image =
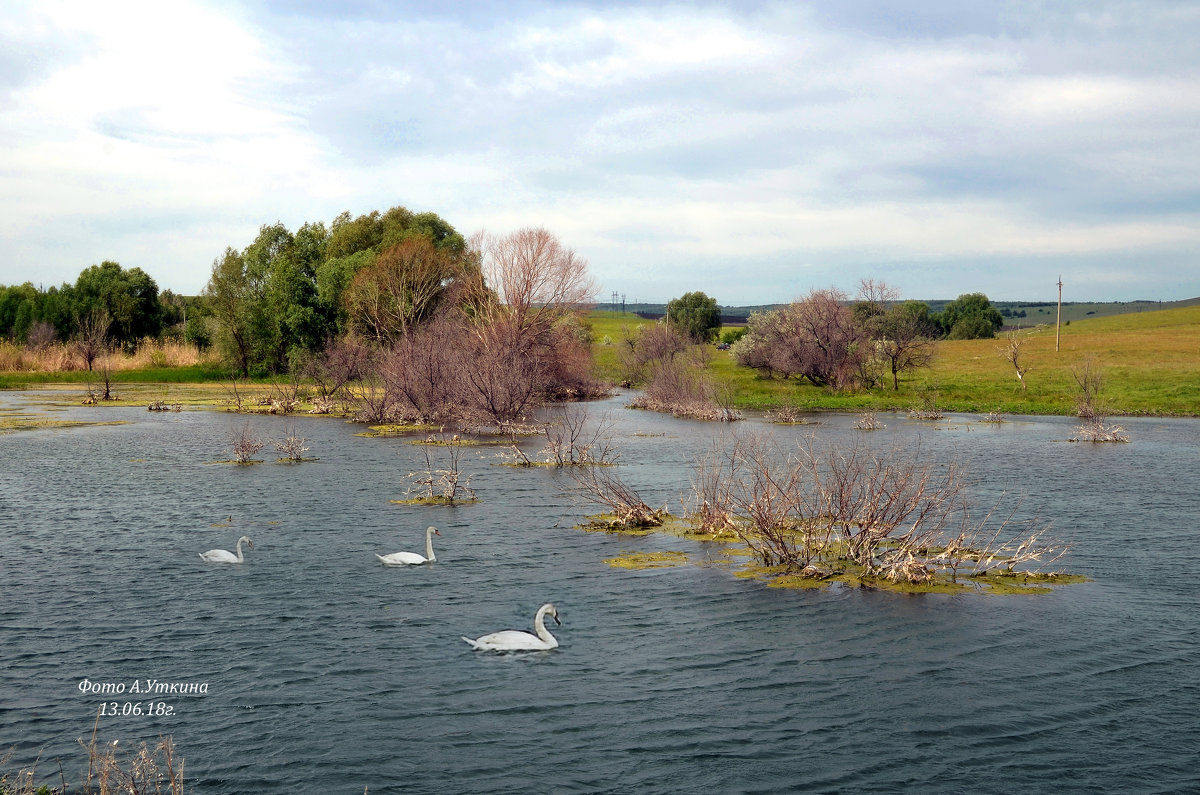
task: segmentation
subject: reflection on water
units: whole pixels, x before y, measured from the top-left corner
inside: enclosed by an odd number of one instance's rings
[[[618,537],[572,529],[591,510],[570,498],[562,471],[498,467],[495,447],[470,448],[463,460],[481,503],[450,508],[395,505],[422,453],[404,439],[358,438],[359,427],[330,419],[254,417],[250,423],[262,435],[280,437],[294,424],[319,462],[277,465],[269,446],[254,467],[219,464],[246,418],[218,412],[149,413],[143,410],[79,407],[55,416],[128,420],[128,424],[0,435],[0,747],[14,747],[12,769],[41,757],[38,770],[55,778],[59,759],[69,778],[85,764],[74,739],[89,735],[101,700],[138,701],[138,697],[82,694],[79,682],[207,684],[207,693],[166,693],[173,715],[102,717],[98,736],[128,744],[173,735],[192,792],[701,791],[1177,791],[1200,786],[1193,750],[1200,744],[1196,532],[1200,422],[1129,419],[1131,445],[1067,444],[1071,420],[1051,417],[989,425],[964,416],[927,424],[887,415],[871,443],[920,445],[925,456],[964,463],[980,505],[1022,495],[1021,510],[1054,520],[1054,534],[1074,544],[1064,566],[1095,579],[1045,596],[906,596],[857,590],[779,591],[719,568],[613,569],[602,562],[623,552],[683,551],[703,559],[705,545],[666,536]],[[589,408],[593,418],[609,411],[624,478],[652,504],[677,506],[689,487],[692,465],[722,434],[759,432],[851,442],[853,417],[823,416],[815,427],[776,427],[749,420],[732,428],[625,410],[621,398]],[[556,652],[502,656],[475,652],[460,639],[506,627],[529,629],[536,607],[551,600],[562,610]],[[374,553],[421,550],[427,524],[439,526],[436,565],[407,568],[381,567]],[[255,540],[243,566],[204,565],[198,551],[232,547],[241,534]],[[22,395],[0,392],[0,408],[21,403]]]

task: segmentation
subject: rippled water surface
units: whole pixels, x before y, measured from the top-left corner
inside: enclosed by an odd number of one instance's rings
[[[1072,421],[1048,417],[989,426],[963,416],[930,425],[887,415],[872,443],[920,445],[923,455],[964,464],[980,506],[1024,496],[1019,511],[1053,520],[1055,535],[1074,545],[1062,567],[1094,579],[1040,596],[906,596],[845,588],[813,592],[772,589],[717,566],[625,571],[602,562],[625,551],[679,550],[699,560],[722,557],[704,545],[666,536],[634,538],[582,532],[573,526],[595,509],[572,500],[564,472],[498,466],[493,447],[466,450],[462,464],[482,502],[453,508],[395,505],[423,452],[403,438],[359,438],[361,427],[330,419],[254,417],[257,433],[278,438],[293,424],[320,461],[279,465],[268,447],[255,467],[229,465],[231,437],[247,418],[219,412],[150,413],[143,410],[76,407],[52,415],[127,423],[0,435],[0,748],[13,748],[9,769],[38,762],[49,783],[57,783],[59,760],[71,781],[87,762],[74,740],[90,735],[102,697],[79,692],[79,681],[207,683],[207,694],[165,695],[174,715],[102,717],[98,737],[130,744],[171,734],[185,762],[189,793],[556,791],[560,792],[889,791],[960,792],[1166,792],[1200,788],[1200,587],[1198,546],[1200,422],[1192,420],[1127,420],[1131,445],[1067,444]],[[624,478],[654,504],[677,506],[689,488],[692,463],[729,429],[626,410],[619,399],[589,407],[594,419],[608,412]],[[554,652],[502,656],[473,652],[459,636],[529,626],[537,607],[548,600],[562,611]],[[804,429],[741,422],[736,431],[853,442],[852,418],[833,416]],[[373,553],[422,550],[424,526],[439,526],[436,565],[405,569],[380,567]],[[204,565],[197,552],[232,545],[244,533],[255,540],[244,566]],[[31,395],[0,392],[0,409],[23,408]]]

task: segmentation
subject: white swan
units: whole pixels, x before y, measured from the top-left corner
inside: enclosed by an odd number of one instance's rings
[[[202,560],[206,562],[215,563],[229,563],[240,564],[244,562],[244,558],[242,550],[242,544],[246,543],[249,549],[253,549],[253,543],[250,538],[246,536],[242,536],[237,542],[236,549],[236,555],[226,550],[220,549],[213,549],[205,552],[199,553]]]
[[[544,627],[544,617],[548,615],[555,619],[556,624],[562,625],[556,607],[550,603],[540,606],[534,620],[535,635],[528,632],[515,630],[504,630],[481,636],[473,640],[465,636],[461,638],[477,650],[492,651],[537,651],[558,648],[558,640]]]
[[[406,552],[400,552],[389,554],[384,556],[376,555],[380,562],[388,566],[416,565],[431,563],[436,561],[432,546],[432,535],[442,535],[434,526],[429,526],[426,531],[426,552],[425,556],[416,553]]]

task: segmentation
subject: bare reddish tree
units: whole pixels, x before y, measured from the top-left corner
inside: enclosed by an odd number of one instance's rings
[[[371,352],[361,339],[351,333],[340,337],[332,337],[328,339],[322,352],[310,358],[305,364],[303,374],[314,381],[322,398],[331,399],[346,385],[360,378],[371,359]]]
[[[561,244],[555,236],[543,228],[526,228],[501,237],[479,233],[469,242],[469,249],[480,258],[485,285],[493,291],[494,301],[470,301],[466,312],[475,318],[469,341],[472,362],[464,371],[465,396],[474,410],[500,424],[519,420],[547,398],[565,396],[586,384],[589,352],[581,326],[571,318],[576,312],[590,306],[598,288],[588,273],[587,261]]]
[[[627,379],[636,383],[645,379],[650,365],[657,363],[667,362],[691,349],[693,345],[690,339],[674,327],[659,323],[640,326],[632,333],[627,333],[618,356]]]
[[[846,294],[835,289],[813,291],[806,297],[778,310],[753,316],[750,325],[750,342],[740,354],[739,361],[753,360],[770,371],[806,378],[816,385],[843,388],[853,385],[860,367],[859,358],[865,355],[864,336],[855,319]]]
[[[394,340],[407,334],[409,330],[432,312],[455,281],[469,277],[472,258],[438,248],[426,236],[414,236],[381,252],[374,262],[357,273],[347,289],[344,297],[353,327],[365,335],[378,340]]]
[[[469,396],[465,394],[465,370],[474,365],[464,360],[470,349],[473,329],[461,318],[449,313],[439,313],[396,342],[385,357],[386,378],[390,391],[400,399],[413,414],[426,421],[437,422],[469,418]]]
[[[465,369],[464,379],[466,404],[498,426],[524,419],[530,411],[542,403],[548,391],[548,356],[551,349],[545,345],[526,343],[514,328],[516,318],[499,317],[486,324],[473,327],[470,343],[470,366]]]
[[[512,329],[523,337],[537,336],[548,331],[562,312],[581,310],[592,305],[599,288],[589,274],[587,261],[565,246],[545,228],[526,227],[504,236],[481,235],[471,241],[481,249],[484,279],[514,322]]]

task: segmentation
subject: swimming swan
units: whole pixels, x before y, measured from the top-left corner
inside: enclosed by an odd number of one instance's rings
[[[426,552],[425,556],[409,552],[398,552],[384,556],[376,555],[380,562],[388,566],[415,565],[436,562],[432,546],[432,535],[442,535],[434,526],[429,526],[426,531]]]
[[[465,637],[461,638],[477,650],[492,651],[529,651],[550,650],[558,647],[558,640],[544,627],[544,617],[548,615],[555,619],[556,624],[561,624],[556,607],[548,602],[539,608],[534,620],[535,635],[527,632],[514,630],[504,630],[481,636],[473,640]]]
[[[244,558],[242,550],[242,544],[246,543],[249,549],[253,549],[253,543],[249,537],[243,536],[237,542],[236,551],[236,555],[226,550],[220,549],[213,549],[205,552],[199,553],[202,560],[206,562],[215,563],[229,563],[240,564],[244,562]]]

